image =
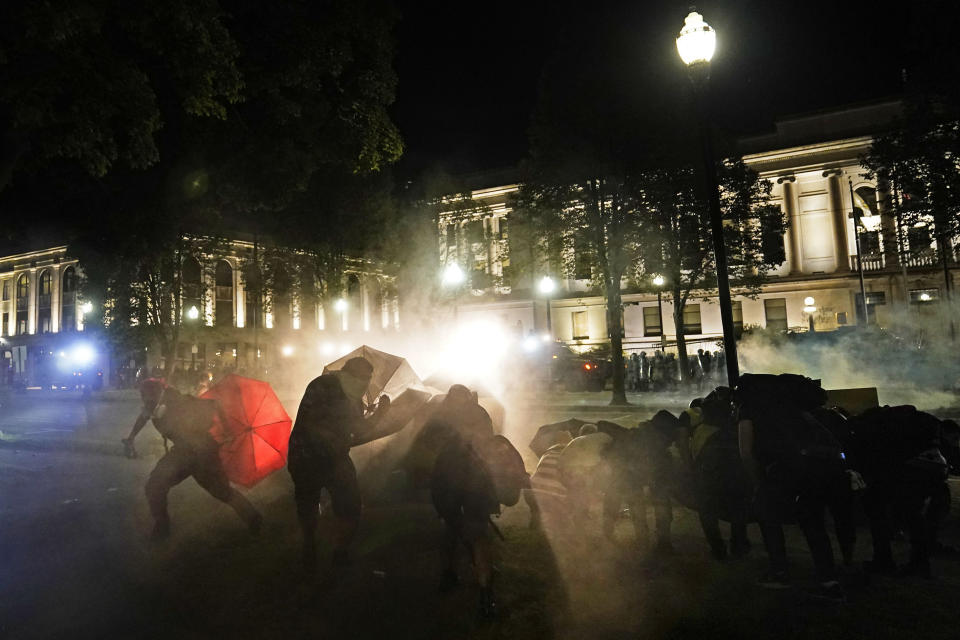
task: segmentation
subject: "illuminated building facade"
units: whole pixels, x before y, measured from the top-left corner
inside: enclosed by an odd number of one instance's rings
[[[829,331],[866,321],[883,325],[902,312],[936,315],[946,296],[944,271],[930,225],[901,229],[885,186],[866,179],[859,159],[871,147],[872,135],[899,114],[899,103],[890,102],[784,119],[772,134],[740,140],[744,161],[772,185],[771,201],[780,205],[791,223],[783,241],[786,260],[774,271],[756,299],[734,294],[734,322],[739,327]],[[472,196],[477,205],[469,213],[444,213],[439,218],[440,256],[445,265],[457,261],[468,275],[467,292],[458,299],[459,318],[481,318],[500,322],[524,335],[546,332],[548,303],[552,337],[583,351],[608,341],[604,300],[591,287],[591,267],[575,260],[549,301],[529,282],[510,282],[509,204],[519,185],[511,184],[473,190]],[[656,293],[623,289],[624,348],[628,351],[652,350],[675,343],[678,328],[673,320],[673,307],[668,295],[663,296],[661,317]],[[701,296],[692,295],[685,309],[682,327],[690,350],[715,348],[722,335],[719,305],[704,291]],[[860,240],[868,318],[863,318],[852,207],[862,210]],[[953,281],[958,258],[952,245],[946,247],[949,278]]]
[[[264,293],[259,305],[248,289],[245,274],[254,263],[254,243],[232,239],[220,256],[192,256],[184,262],[182,299],[184,317],[174,357],[179,369],[245,370],[251,372],[275,366],[282,357],[308,350],[332,360],[357,344],[365,333],[395,331],[399,325],[399,305],[393,290],[393,277],[369,261],[348,258],[343,274],[342,297],[327,304],[306,301],[299,286],[291,286],[287,295]],[[64,246],[0,257],[0,384],[22,384],[36,386],[73,384],[78,376],[99,376],[106,385],[131,383],[138,369],[166,366],[157,347],[149,346],[144,353],[118,353],[105,344],[96,331],[84,330],[84,319],[103,312],[81,299],[78,285],[82,267],[69,253],[68,247]],[[273,252],[282,270],[281,252]]]

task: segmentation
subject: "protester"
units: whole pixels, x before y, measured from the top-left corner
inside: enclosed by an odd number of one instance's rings
[[[322,490],[326,489],[331,497],[335,523],[332,561],[335,566],[343,566],[349,563],[349,548],[359,526],[362,505],[356,471],[348,452],[352,445],[364,439],[376,426],[390,406],[389,397],[381,396],[372,415],[365,417],[366,409],[363,399],[371,380],[374,368],[365,358],[357,357],[347,361],[342,370],[323,374],[309,383],[301,401],[290,438],[288,468],[294,483],[294,496],[303,537],[302,558],[304,568],[309,574],[316,571],[317,557],[315,536]]]
[[[849,482],[843,466],[840,445],[829,431],[817,422],[808,412],[824,404],[826,396],[819,383],[800,376],[786,374],[779,376],[744,374],[738,384],[740,454],[749,475],[757,487],[760,526],[770,565],[769,571],[761,580],[761,585],[770,588],[786,588],[789,582],[783,525],[796,520],[802,529],[814,561],[820,586],[817,595],[830,600],[844,600],[844,594],[836,575],[832,547],[825,528],[824,510],[827,505],[846,498],[845,489]],[[843,514],[843,508],[836,508],[835,513]]]
[[[209,432],[218,407],[217,402],[184,395],[158,379],[146,379],[140,385],[142,409],[128,437],[122,440],[127,457],[136,457],[135,438],[149,420],[165,439],[172,441],[173,446],[158,462],[148,479],[145,489],[154,524],[152,535],[154,539],[166,539],[170,533],[170,520],[167,508],[167,496],[171,489],[191,475],[200,486],[217,499],[229,505],[247,525],[252,533],[260,532],[262,517],[247,499],[231,487],[219,458],[218,445]]]
[[[459,584],[456,568],[456,555],[459,544],[463,543],[468,549],[480,589],[479,615],[487,620],[497,614],[497,606],[492,585],[492,515],[500,515],[500,505],[514,506],[523,491],[531,486],[520,455],[508,440],[502,435],[472,438],[462,437],[463,430],[456,429],[438,456],[431,481],[431,494],[435,508],[445,525],[444,550],[445,562],[440,586],[441,592],[449,591]]]
[[[546,524],[544,520],[551,524],[565,519],[568,514],[566,488],[563,484],[560,472],[560,461],[562,452],[572,439],[567,431],[560,431],[555,434],[551,445],[540,458],[536,469],[531,478],[531,487],[523,494],[530,511],[530,520],[529,525],[531,529],[543,528]]]

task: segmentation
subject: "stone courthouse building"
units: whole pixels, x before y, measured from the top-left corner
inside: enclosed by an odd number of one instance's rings
[[[774,329],[827,331],[864,322],[886,324],[898,310],[933,315],[944,298],[944,277],[935,240],[927,227],[898,229],[895,213],[882,186],[865,178],[860,161],[871,145],[872,137],[900,113],[900,103],[887,101],[778,120],[772,133],[740,140],[744,162],[772,184],[772,201],[782,207],[791,224],[783,239],[786,259],[771,275],[758,297],[733,296],[734,320],[738,327],[766,327]],[[473,190],[472,198],[482,205],[472,214],[445,213],[439,217],[440,256],[445,266],[456,262],[477,285],[458,301],[459,319],[482,318],[522,330],[523,334],[547,332],[549,310],[551,336],[578,349],[591,348],[608,341],[603,298],[589,290],[591,272],[577,267],[548,298],[538,292],[532,282],[516,282],[513,287],[494,286],[510,268],[509,220],[511,196],[517,192],[518,184],[499,184]],[[629,351],[658,348],[664,335],[667,344],[673,344],[678,331],[684,331],[690,349],[713,348],[722,335],[719,305],[704,291],[705,300],[692,298],[686,306],[681,328],[674,325],[672,304],[665,296],[659,313],[657,294],[624,291],[624,348]],[[860,241],[868,317],[863,317],[852,207],[862,211]],[[953,245],[945,248],[952,280],[957,264]]]

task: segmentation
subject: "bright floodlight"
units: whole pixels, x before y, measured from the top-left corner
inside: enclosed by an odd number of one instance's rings
[[[538,349],[539,345],[539,341],[533,336],[529,336],[523,341],[523,346],[524,350],[528,352],[532,352]]]
[[[290,345],[286,345],[284,346],[283,346],[281,351],[283,356],[286,357],[290,357],[294,352],[294,348]]]
[[[442,274],[442,284],[445,286],[455,286],[464,282],[465,276],[459,265],[455,263],[452,263],[446,266]]]
[[[547,333],[543,333],[541,336],[541,341],[544,342],[549,342],[552,338],[551,334]]]
[[[703,19],[702,15],[693,10],[687,16],[683,27],[677,40],[677,48],[680,56],[684,63],[689,66],[694,64],[709,63],[715,51],[716,39],[716,33]]]
[[[812,296],[809,296],[805,297],[803,302],[805,306],[814,306],[815,304],[815,300]]]
[[[665,283],[665,279],[664,276],[658,274],[654,276],[652,281],[654,285],[658,287],[662,287]]]
[[[88,302],[83,303],[81,306],[81,311],[84,315],[85,314],[92,312],[93,308],[93,307],[92,303],[88,301]]]
[[[92,347],[87,344],[79,344],[74,347],[71,354],[72,359],[75,365],[84,366],[90,364],[94,359],[95,353]]]
[[[334,309],[338,312],[342,312],[346,311],[348,304],[346,300],[342,298],[335,300]]]
[[[544,276],[539,282],[538,287],[540,292],[547,295],[553,293],[556,287],[556,284],[554,280],[548,276]]]
[[[199,311],[196,306],[192,306],[187,310],[187,315],[189,319],[194,320],[199,317]]]
[[[920,293],[919,299],[922,301],[930,301],[931,297],[929,293]]]
[[[336,350],[336,346],[331,342],[327,342],[322,345],[321,350],[324,355],[329,356],[334,354]]]

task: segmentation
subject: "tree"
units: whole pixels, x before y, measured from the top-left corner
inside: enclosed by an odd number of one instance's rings
[[[288,245],[292,271],[322,276],[306,282],[337,286],[346,256],[377,250],[389,185],[381,171],[402,153],[401,139],[387,112],[396,87],[391,32],[396,16],[389,2],[378,0],[279,0],[201,0],[197,2],[125,3],[112,0],[83,0],[68,9],[22,2],[0,27],[0,87],[0,127],[23,145],[6,164],[12,179],[0,193],[2,210],[35,213],[33,221],[53,221],[59,242],[69,242],[71,252],[89,266],[83,294],[113,304],[107,297],[121,296],[103,320],[113,326],[116,318],[128,316],[159,327],[129,333],[175,344],[181,315],[161,302],[178,292],[178,268],[168,262],[197,242],[208,244],[243,230]]]
[[[632,265],[632,279],[637,288],[650,290],[654,275],[663,275],[674,303],[674,318],[682,379],[687,379],[689,370],[684,327],[684,310],[695,292],[701,292],[704,299],[716,286],[716,264],[707,203],[698,174],[687,166],[643,172],[633,184],[634,197],[638,203],[638,252],[640,259]],[[718,172],[724,227],[724,241],[728,251],[728,275],[734,288],[742,295],[756,295],[768,272],[784,261],[783,235],[788,222],[778,206],[768,204],[772,185],[738,160],[727,160],[720,164]]]
[[[912,92],[905,101],[903,114],[886,133],[876,137],[861,162],[867,170],[867,176],[875,180],[890,194],[898,224],[898,243],[904,255],[907,243],[903,232],[916,229],[912,236],[920,243],[920,237],[935,238],[938,252],[944,272],[945,288],[949,299],[951,287],[948,264],[956,259],[950,253],[951,244],[960,236],[960,110],[934,94]],[[910,252],[925,248],[912,246],[916,243],[911,241]]]

